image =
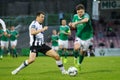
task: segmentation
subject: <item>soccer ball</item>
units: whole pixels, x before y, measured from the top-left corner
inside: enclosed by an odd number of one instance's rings
[[[76,76],[78,72],[77,68],[73,66],[72,66],[68,68],[68,74],[71,76]]]

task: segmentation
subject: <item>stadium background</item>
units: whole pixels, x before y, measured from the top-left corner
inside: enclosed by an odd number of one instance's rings
[[[23,55],[27,55],[28,52],[29,54],[29,42],[28,27],[31,22],[31,21],[35,19],[35,16],[34,16],[37,11],[44,11],[46,14],[45,22],[44,25],[48,25],[49,26],[49,30],[45,32],[45,39],[46,43],[50,44],[50,37],[52,29],[56,29],[58,30],[60,23],[60,15],[58,14],[62,13],[64,14],[64,18],[69,22],[71,21],[72,17],[75,12],[75,6],[80,3],[82,3],[85,5],[86,11],[87,12],[88,12],[93,20],[92,20],[94,31],[94,47],[96,48],[100,47],[98,46],[101,41],[103,41],[105,45],[105,48],[110,48],[110,40],[113,40],[114,44],[114,48],[118,49],[117,50],[117,52],[119,52],[120,44],[120,28],[119,30],[120,22],[120,1],[118,0],[101,0],[97,1],[98,7],[97,11],[98,13],[97,15],[93,15],[93,11],[97,9],[94,9],[93,7],[94,3],[92,3],[96,0],[68,0],[28,0],[0,0],[0,18],[1,18],[6,22],[7,28],[8,28],[13,25],[17,27],[15,28],[19,31],[20,35],[18,39],[18,43],[17,48],[19,54],[22,55],[25,53],[27,53]],[[73,47],[73,42],[75,33],[75,29],[71,29],[73,35],[69,37],[69,49],[72,49]],[[94,19],[93,16],[98,17],[97,19]]]

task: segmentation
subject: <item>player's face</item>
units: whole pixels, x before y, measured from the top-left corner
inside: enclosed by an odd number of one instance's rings
[[[77,10],[77,14],[81,17],[85,12],[84,9],[79,9],[81,10]]]
[[[56,30],[53,30],[53,34],[56,35],[57,34]]]
[[[46,15],[40,14],[38,17],[40,23],[43,23],[45,16]]]
[[[14,30],[14,26],[13,27],[12,25],[11,30]]]
[[[66,20],[62,20],[62,25],[66,25]]]

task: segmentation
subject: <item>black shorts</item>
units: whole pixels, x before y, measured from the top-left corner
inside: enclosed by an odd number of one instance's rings
[[[45,44],[44,44],[40,46],[32,46],[30,47],[30,51],[36,53],[37,55],[39,51],[40,52],[44,54],[46,54],[47,51],[51,50],[51,48]]]

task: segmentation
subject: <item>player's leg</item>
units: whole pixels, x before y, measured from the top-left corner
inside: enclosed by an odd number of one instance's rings
[[[62,40],[60,40],[58,41],[59,45],[58,53],[62,61],[63,49],[63,44]]]
[[[1,46],[0,55],[0,59],[4,58],[3,57],[4,50],[5,44],[5,42],[3,41],[1,41]]]
[[[88,49],[87,52],[87,56],[90,57],[90,49]]]
[[[82,63],[84,59],[84,57],[87,52],[89,46],[90,40],[85,40],[87,41],[81,40],[80,41],[81,45],[80,50],[79,60],[79,64],[83,64]]]
[[[83,64],[82,63],[84,59],[84,56],[86,53],[87,52],[82,49],[80,49],[79,60],[79,64]]]
[[[63,49],[64,55],[64,63],[67,63],[68,51],[67,52],[68,46],[68,40],[64,41]]]
[[[62,73],[63,74],[67,74],[67,73],[64,68],[62,61],[59,56],[55,51],[51,49],[52,50],[47,51],[46,54],[47,55],[55,59],[56,60],[56,64],[57,64]]]
[[[75,67],[78,63],[78,57],[80,52],[79,51],[80,47],[80,43],[76,42],[74,44],[74,48],[73,52],[74,56],[74,61]]]
[[[59,45],[59,47],[58,51],[57,51],[62,61],[63,52],[62,45]]]
[[[79,61],[79,57],[78,59],[80,53],[79,49],[80,51],[80,47],[81,43],[80,45],[80,40],[77,36],[75,39],[73,52],[74,58],[74,64],[76,67]]]
[[[81,40],[80,41],[81,45],[79,58],[79,64],[83,64],[82,63],[84,59],[85,54],[86,54],[89,47],[90,41],[92,39],[90,39],[85,41]]]
[[[94,52],[93,49],[93,45],[89,45],[87,53],[88,57],[93,56]]]
[[[7,55],[10,55],[10,50],[8,46],[9,46],[9,42],[7,41],[5,41],[5,45],[4,46],[6,50]]]
[[[10,41],[11,49],[11,51],[13,55],[13,57],[17,57],[16,46],[17,44],[17,40],[13,41]]]
[[[18,72],[30,64],[34,62],[36,57],[36,53],[35,52],[31,52],[29,55],[29,58],[23,62],[20,66],[11,72],[13,75],[17,74]]]
[[[64,48],[64,63],[67,63],[68,52],[66,48]]]

